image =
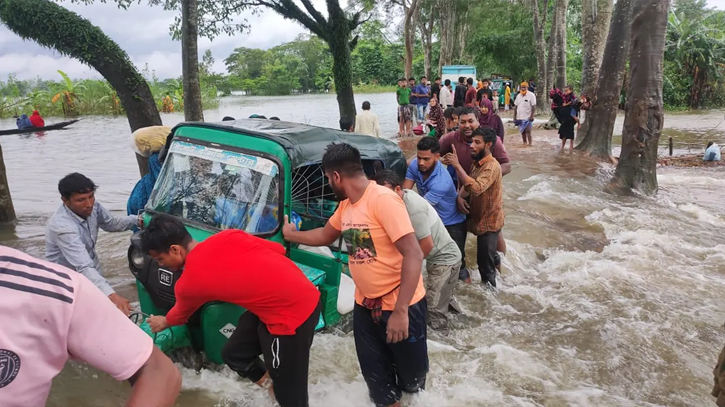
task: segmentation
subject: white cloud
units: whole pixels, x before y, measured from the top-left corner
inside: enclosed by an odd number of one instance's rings
[[[57,71],[60,69],[73,78],[100,78],[100,75],[93,69],[85,65],[74,59],[70,59],[57,56],[31,54],[29,53],[13,53],[0,56],[0,78],[4,78],[11,73],[15,73],[19,79],[32,79],[38,77],[57,80],[61,79]]]
[[[144,4],[134,4],[127,10],[119,9],[114,3],[98,3],[89,6],[67,3],[61,4],[87,19],[100,28],[126,51],[135,65],[142,70],[146,65],[155,72],[159,79],[181,76],[181,43],[170,38],[169,28],[178,12],[165,10],[161,7],[151,7]],[[9,73],[14,73],[21,79],[40,77],[46,79],[57,79],[57,69],[65,71],[73,78],[98,78],[97,72],[84,66],[74,59],[60,56],[57,52],[40,46],[32,41],[25,41],[0,24],[0,78],[5,79]],[[206,49],[211,49],[216,61],[214,69],[220,72],[224,71],[223,61],[236,47],[269,48],[292,40],[306,30],[301,25],[283,18],[270,10],[265,10],[261,13],[253,14],[249,11],[240,16],[239,21],[246,17],[251,27],[251,33],[238,33],[232,36],[222,35],[211,41],[201,37],[199,41],[200,58]],[[316,0],[312,2],[321,9],[325,9],[324,0]]]

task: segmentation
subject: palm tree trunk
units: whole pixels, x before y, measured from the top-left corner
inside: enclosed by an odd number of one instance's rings
[[[199,76],[198,51],[198,7],[197,0],[181,0],[182,16],[181,34],[182,50],[182,68],[184,111],[186,121],[204,121]]]
[[[421,34],[421,38],[424,54],[424,71],[425,75],[429,80],[433,79],[431,75],[432,41],[432,35],[434,27],[435,17],[437,13],[437,8],[433,7],[432,9],[428,10],[429,14],[427,21],[423,21],[422,15],[419,22]]]
[[[411,0],[410,4],[406,4],[404,0],[404,10],[405,14],[403,31],[404,29],[405,57],[404,70],[406,79],[412,77],[412,65],[415,41],[416,21],[416,15],[418,11],[418,0]]]
[[[16,215],[9,188],[6,170],[2,153],[2,149],[0,146],[0,222],[3,223],[10,222],[16,219]]]
[[[557,50],[556,54],[557,58],[557,78],[556,83],[558,88],[562,89],[567,86],[567,71],[566,67],[567,55],[567,16],[568,0],[558,0],[556,10],[556,23],[555,27],[557,27]]]
[[[328,42],[333,58],[333,77],[337,98],[340,117],[346,117],[352,119],[356,118],[356,109],[354,101],[354,97],[352,79],[352,72],[351,68],[352,64],[350,41],[350,31],[348,28],[346,32],[339,32],[331,33]]]
[[[453,38],[455,31],[456,8],[455,3],[445,0],[438,0],[438,10],[440,10],[440,52],[438,70],[438,74],[442,74],[442,66],[451,65],[451,58],[453,50]]]
[[[582,5],[582,15],[581,19],[582,29],[583,63],[582,74],[581,93],[593,97],[597,88],[597,84],[605,46],[607,38],[605,33],[609,32],[609,28],[612,12],[612,0],[583,0]]]
[[[669,0],[634,0],[630,57],[630,79],[627,95],[627,105],[622,140],[622,152],[613,179],[610,184],[610,189],[622,192],[629,192],[634,190],[651,195],[656,193],[658,188],[656,170],[659,140],[664,121],[662,92],[663,86],[663,62],[668,13],[670,5]]]
[[[586,118],[578,135],[582,136],[581,141],[576,148],[591,156],[598,157],[607,161],[612,161],[611,153],[612,147],[612,136],[619,106],[620,95],[625,73],[626,61],[629,53],[631,20],[631,0],[617,0],[605,47],[603,61],[600,68],[596,91],[589,94],[592,101],[591,108],[586,114]]]
[[[555,85],[558,44],[559,29],[557,29],[558,25],[558,14],[556,7],[553,15],[548,43],[548,47],[546,67],[547,71],[546,75],[547,79],[546,78],[547,87],[551,87]],[[567,0],[556,0],[557,8],[560,1],[566,1]],[[539,103],[537,99],[537,104]],[[541,102],[547,104],[543,101]],[[548,92],[547,88],[546,92]]]
[[[537,99],[537,112],[544,115],[548,109],[546,101],[549,85],[547,71],[546,48],[546,42],[544,36],[544,32],[548,11],[549,0],[543,0],[543,14],[539,7],[539,0],[533,0],[534,29],[534,34],[536,50],[538,77],[538,84],[536,97]]]

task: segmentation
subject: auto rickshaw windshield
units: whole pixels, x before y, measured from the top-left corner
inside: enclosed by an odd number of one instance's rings
[[[276,163],[266,158],[192,143],[174,139],[146,208],[151,211],[167,213],[201,225],[222,230],[231,228],[243,230],[251,234],[264,235],[276,231],[280,223],[278,207],[280,198],[279,169]]]

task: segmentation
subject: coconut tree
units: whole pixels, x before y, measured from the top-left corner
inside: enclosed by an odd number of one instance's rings
[[[690,80],[688,103],[689,107],[694,109],[700,107],[702,98],[710,85],[710,79],[719,75],[718,71],[725,63],[725,48],[724,33],[719,24],[710,24],[710,21],[718,15],[711,11],[704,11],[702,15],[690,19],[681,13],[670,13],[667,26],[666,51],[666,59],[675,63],[679,71],[685,74]]]

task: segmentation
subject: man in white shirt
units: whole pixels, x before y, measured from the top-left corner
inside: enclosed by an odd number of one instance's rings
[[[446,79],[443,86],[440,90],[440,98],[439,103],[444,111],[448,107],[453,106],[453,97],[451,93],[451,83],[450,79]]]
[[[382,137],[378,118],[374,113],[370,112],[370,102],[366,101],[362,103],[362,113],[358,114],[355,121],[354,132],[368,135],[380,138]]]
[[[534,120],[534,116],[536,104],[536,98],[534,93],[528,90],[528,82],[522,82],[520,88],[520,92],[516,97],[513,118],[514,118],[514,122],[519,128],[524,144],[532,145],[532,125]]]

